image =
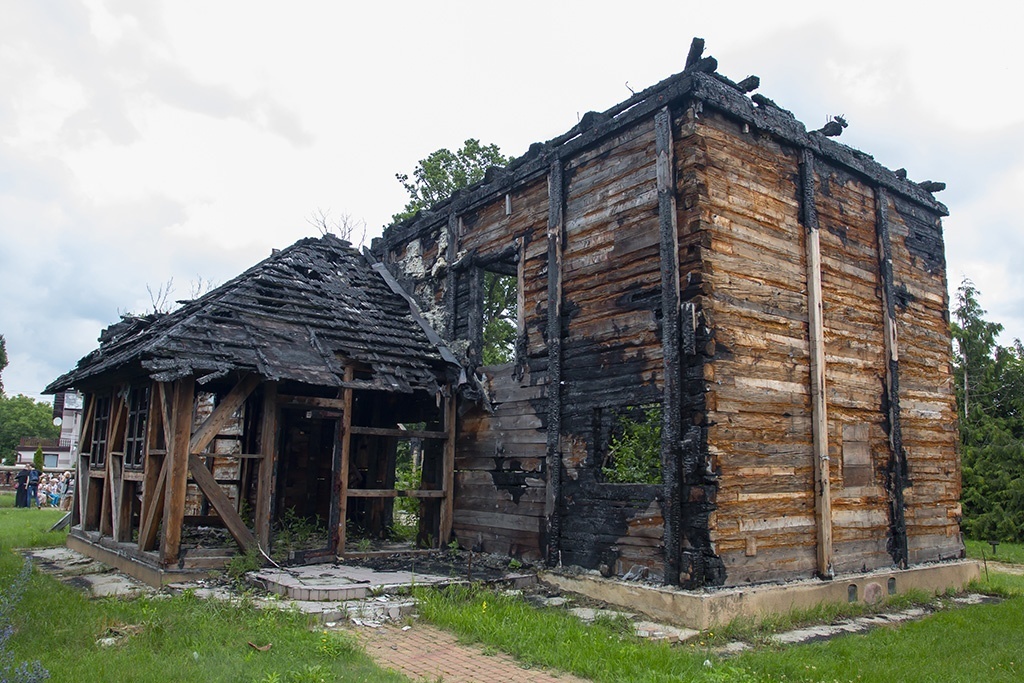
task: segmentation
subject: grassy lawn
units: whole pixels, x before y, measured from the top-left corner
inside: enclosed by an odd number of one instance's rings
[[[1024,577],[994,574],[991,581],[976,588],[1010,596],[1003,603],[946,610],[897,629],[881,628],[862,634],[839,637],[826,642],[781,648],[764,647],[724,661],[711,651],[728,640],[721,634],[705,633],[698,641],[679,646],[642,642],[632,636],[625,621],[609,621],[586,626],[562,610],[550,609],[536,610],[520,599],[477,589],[456,588],[441,592],[422,590],[420,611],[426,618],[470,641],[510,653],[524,662],[561,669],[597,681],[879,681],[1019,681],[1024,675]],[[793,618],[775,620],[764,628],[772,630],[793,626]],[[750,626],[727,628],[726,632],[750,631]],[[827,616],[830,610],[825,608],[818,616]]]
[[[991,545],[986,541],[965,540],[968,557],[974,559],[996,561],[1015,564],[1024,564],[1024,544],[999,542],[994,555]]]
[[[346,634],[322,632],[306,616],[273,610],[259,610],[249,604],[228,605],[218,601],[199,599],[192,595],[125,600],[111,599],[88,600],[82,593],[35,571],[14,612],[15,634],[10,642],[15,662],[38,659],[54,681],[235,681],[277,683],[327,681],[406,681],[405,677],[381,671]],[[46,531],[63,513],[58,511],[13,509],[11,494],[0,494],[0,588],[5,594],[23,567],[23,560],[11,548],[62,545],[65,535]],[[122,643],[104,648],[96,643],[101,637],[122,635]],[[256,651],[249,643],[272,646],[268,652]]]

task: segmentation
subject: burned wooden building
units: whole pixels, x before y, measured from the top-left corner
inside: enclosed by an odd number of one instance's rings
[[[621,574],[640,572],[683,587],[724,586],[917,564],[961,557],[958,454],[941,218],[947,213],[928,183],[916,183],[833,139],[845,121],[812,132],[756,90],[757,78],[731,82],[696,40],[684,71],[603,112],[589,112],[568,132],[529,151],[453,197],[389,229],[362,255],[333,238],[300,241],[205,296],[168,315],[129,319],[107,331],[98,350],[48,389],[75,387],[87,395],[75,540],[161,570],[213,563],[208,551],[182,543],[182,530],[199,522],[224,524],[240,547],[272,547],[272,525],[291,509],[331,530],[323,543],[291,558],[305,562],[345,554],[347,528],[382,534],[400,497],[419,500],[419,542],[436,547],[454,538],[464,547]],[[512,293],[514,313],[502,363],[486,352],[487,298],[496,281]],[[395,480],[396,442],[423,443],[420,483],[404,487]]]
[[[820,576],[960,557],[960,481],[941,219],[948,212],[932,195],[938,184],[916,183],[831,138],[846,125],[838,118],[821,131],[809,131],[789,113],[758,93],[756,76],[736,83],[718,74],[716,63],[695,40],[685,70],[605,111],[588,113],[567,133],[542,144],[439,205],[386,232],[373,248],[466,366],[478,398],[460,403],[456,448],[454,534],[464,544],[620,574],[640,566],[667,583],[691,587]],[[519,300],[513,359],[502,366],[483,366],[481,324],[485,277],[514,276]],[[620,477],[615,459],[637,457],[635,444],[644,433],[656,439],[655,476]]]
[[[379,535],[389,523],[395,497],[407,497],[421,501],[420,540],[435,545],[450,534],[453,497],[454,407],[453,383],[461,374],[453,356],[413,311],[392,280],[346,242],[330,236],[301,241],[271,256],[231,281],[169,314],[127,317],[102,333],[100,347],[46,389],[55,392],[73,385],[86,394],[84,426],[79,445],[79,484],[69,543],[155,584],[169,580],[179,571],[221,567],[237,549],[270,552],[272,525],[290,517],[322,532],[286,559],[299,562],[332,559],[345,550],[347,530],[353,526]],[[418,487],[395,490],[396,442],[412,439],[420,443],[423,476]],[[189,538],[190,532],[202,526],[224,527],[231,534],[227,543]]]

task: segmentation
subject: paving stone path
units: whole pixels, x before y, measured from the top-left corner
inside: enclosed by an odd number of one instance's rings
[[[586,680],[567,674],[537,669],[525,669],[511,657],[502,653],[490,653],[475,645],[461,645],[453,634],[417,621],[410,627],[390,625],[373,628],[358,628],[356,632],[369,655],[381,666],[395,670],[415,681],[443,681],[449,683],[584,683]]]

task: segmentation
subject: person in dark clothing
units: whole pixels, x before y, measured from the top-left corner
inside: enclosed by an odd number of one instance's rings
[[[32,464],[27,465],[28,470],[27,493],[27,507],[32,507],[33,503],[38,510],[40,507],[38,499],[38,487],[40,479],[40,473]]]
[[[28,507],[27,488],[27,484],[29,476],[29,470],[30,466],[26,465],[24,469],[19,470],[16,475],[16,492],[15,507]]]

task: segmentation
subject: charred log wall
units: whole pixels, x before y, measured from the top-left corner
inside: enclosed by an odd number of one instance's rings
[[[564,319],[562,432],[561,559],[564,563],[594,568],[604,564],[619,574],[636,565],[648,568],[651,575],[662,576],[664,564],[663,509],[660,486],[606,482],[602,470],[608,432],[614,430],[625,409],[662,402],[663,365],[661,331],[662,287],[653,119],[646,119],[568,161],[565,170],[565,242],[563,262]]]
[[[960,533],[960,469],[955,398],[952,382],[951,349],[948,312],[949,306],[942,233],[938,215],[898,197],[886,197],[891,233],[899,362],[900,418],[906,470],[905,517],[909,563],[916,563],[961,557],[963,549]]]

